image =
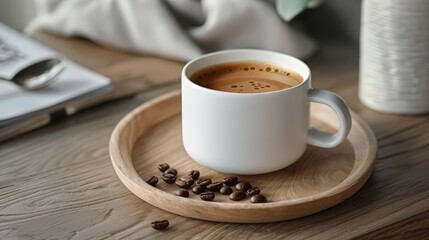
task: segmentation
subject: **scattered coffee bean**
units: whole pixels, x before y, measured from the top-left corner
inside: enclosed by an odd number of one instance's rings
[[[196,184],[199,186],[203,187],[204,188],[208,186],[208,185],[212,183],[211,179],[207,178],[203,179],[201,179],[197,180]]]
[[[261,192],[260,191],[258,188],[254,187],[249,189],[246,191],[246,192],[248,196],[252,196],[257,195]]]
[[[199,178],[200,174],[201,173],[197,170],[193,170],[189,172],[188,175],[189,176],[194,180],[197,180]]]
[[[235,183],[236,185],[238,181],[238,177],[236,176],[232,176],[224,178],[222,182],[226,185],[231,186],[235,185]]]
[[[244,192],[245,192],[249,189],[252,188],[251,184],[247,182],[243,181],[241,182],[240,182],[235,186],[236,190],[240,190]]]
[[[154,176],[152,176],[146,181],[149,185],[153,186],[157,186],[156,185],[158,182],[158,177]]]
[[[175,194],[175,195],[183,197],[189,197],[189,193],[188,190],[182,189],[180,189],[176,191]]]
[[[246,193],[242,191],[238,190],[240,191],[236,191],[230,194],[229,197],[230,199],[234,201],[238,201],[242,200],[246,197]]]
[[[192,192],[196,194],[199,194],[203,192],[204,190],[204,188],[200,186],[196,185],[198,186],[195,186],[192,188]]]
[[[176,176],[172,174],[166,173],[165,172],[162,176],[163,181],[169,184],[173,184],[176,180]]]
[[[164,172],[171,167],[168,165],[170,164],[164,163],[158,165],[158,170],[162,172]]]
[[[212,183],[208,185],[207,185],[206,189],[213,192],[217,192],[222,188],[223,184],[222,182],[214,182]]]
[[[258,194],[253,196],[252,196],[250,200],[252,204],[253,203],[266,203],[267,201],[266,197],[260,194]]]
[[[155,221],[151,223],[152,228],[156,229],[157,230],[162,230],[168,227],[169,225],[169,221],[167,220],[163,220],[161,221]]]
[[[177,170],[173,168],[171,168],[167,169],[164,173],[169,174],[173,174],[173,175],[177,176]]]
[[[219,192],[224,195],[228,195],[232,193],[233,191],[231,187],[226,185],[224,185],[220,190]]]
[[[176,180],[175,184],[181,188],[189,189],[192,185],[193,185],[194,181],[190,176],[183,176]]]
[[[204,192],[200,194],[200,198],[205,201],[211,201],[215,198],[215,194],[212,192]]]

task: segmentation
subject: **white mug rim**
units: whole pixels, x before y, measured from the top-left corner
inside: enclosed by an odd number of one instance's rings
[[[183,79],[196,88],[209,93],[218,94],[232,95],[239,96],[252,96],[274,94],[286,92],[289,92],[306,85],[306,83],[310,81],[311,77],[311,72],[308,66],[301,60],[297,58],[287,54],[267,50],[253,49],[234,49],[232,50],[224,50],[208,53],[195,58],[190,61],[183,67],[182,74]],[[303,66],[307,72],[307,74],[303,74],[299,72],[294,69],[290,69],[300,74],[303,78],[303,81],[295,86],[290,88],[272,91],[268,92],[254,93],[238,93],[216,90],[204,87],[197,84],[190,80],[188,70],[189,67],[199,61],[206,58],[218,55],[238,53],[253,53],[261,53],[275,55],[280,55],[283,57],[289,58],[293,61],[295,61]],[[270,63],[278,65],[282,68],[281,64],[275,63]],[[216,65],[216,64],[205,66],[207,67]],[[228,61],[223,62],[228,64]],[[230,62],[236,62],[235,60]],[[283,67],[287,69],[289,67]]]

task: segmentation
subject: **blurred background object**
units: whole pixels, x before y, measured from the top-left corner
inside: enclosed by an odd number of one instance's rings
[[[277,11],[282,18],[286,21],[290,21],[291,20],[305,10],[305,9],[310,8],[314,8],[320,6],[323,2],[323,0],[276,0],[276,7]]]
[[[360,26],[361,4],[361,0],[353,0],[349,1],[339,0],[326,0],[319,7],[305,10],[301,15],[297,16],[297,18],[303,21],[310,35],[317,40],[344,41],[344,40],[353,42],[358,47]]]
[[[357,42],[359,38],[360,12],[361,0],[344,1],[342,0],[326,0],[318,7],[305,10],[295,17],[298,21],[304,22],[306,28],[312,31],[306,31],[312,36],[316,35],[316,39],[320,35],[326,36],[333,33],[345,35]],[[22,31],[31,19],[32,20],[39,13],[45,13],[53,10],[54,8],[60,1],[56,0],[2,0],[0,3],[0,21],[18,30]],[[267,0],[266,2],[271,3],[272,5],[276,4],[276,0]],[[190,8],[193,12],[196,9]],[[41,6],[51,6],[51,8]],[[39,3],[36,6],[35,1]]]
[[[137,53],[154,55],[182,61],[187,61],[206,52],[228,49],[244,48],[265,49],[289,54],[302,59],[310,57],[316,51],[316,44],[305,32],[280,18],[277,13],[274,6],[268,1],[254,0],[204,0],[200,1],[190,0],[137,0],[117,1],[95,0],[90,1],[82,0],[64,0],[59,3],[55,1],[35,1],[40,9],[50,9],[30,22],[25,32],[30,34],[40,29],[48,30],[66,36],[77,36],[84,37],[104,46]],[[105,24],[107,18],[110,24]]]
[[[361,34],[361,45],[359,99],[367,106],[378,111],[397,114],[419,114],[429,112],[429,0],[414,0],[410,1],[392,0],[388,1],[364,0],[362,8],[363,12]]]
[[[36,8],[35,4],[33,0],[0,0],[0,21],[7,25],[8,25],[17,30],[22,31],[31,19],[33,19],[36,15]]]

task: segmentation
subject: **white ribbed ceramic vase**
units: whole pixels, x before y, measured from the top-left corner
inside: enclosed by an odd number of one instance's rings
[[[429,112],[429,0],[364,0],[362,6],[360,53],[360,66],[359,99],[367,106],[377,111],[398,114],[419,114]]]

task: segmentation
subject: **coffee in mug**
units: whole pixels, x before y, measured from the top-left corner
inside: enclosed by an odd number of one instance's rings
[[[207,88],[220,91],[240,93],[259,93],[275,91],[291,88],[302,83],[303,79],[298,73],[267,62],[251,61],[241,61],[222,64],[220,64],[204,68],[196,72],[190,76],[190,80],[199,85]]]

